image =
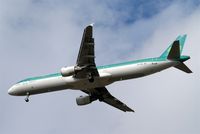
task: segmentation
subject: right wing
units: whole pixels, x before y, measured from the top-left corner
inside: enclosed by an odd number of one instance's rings
[[[94,45],[93,30],[93,26],[92,24],[88,26],[84,29],[84,30],[82,38],[81,45],[79,51],[78,57],[77,59],[76,66],[82,70],[78,72],[77,71],[76,78],[84,78],[88,76],[89,75],[95,76],[99,76],[98,70],[97,70],[95,62],[95,56]]]
[[[91,97],[96,98],[93,100],[99,99],[99,101],[102,101],[112,106],[125,112],[133,112],[135,111],[130,108],[125,104],[110,94],[106,88],[104,87],[100,87],[102,88],[95,88],[91,93],[83,91],[84,92],[88,94],[91,94]]]

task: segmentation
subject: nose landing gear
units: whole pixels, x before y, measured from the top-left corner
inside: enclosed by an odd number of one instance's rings
[[[29,102],[29,98],[30,94],[27,92],[25,100],[25,102]]]

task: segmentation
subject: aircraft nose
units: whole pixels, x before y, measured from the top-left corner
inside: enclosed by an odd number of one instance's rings
[[[8,94],[11,95],[15,95],[15,91],[14,87],[12,87],[8,90]]]

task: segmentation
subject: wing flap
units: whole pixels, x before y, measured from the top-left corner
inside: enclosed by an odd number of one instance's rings
[[[95,54],[94,47],[95,45],[93,35],[93,27],[92,25],[88,25],[84,30],[82,38],[81,45],[79,51],[78,57],[77,59],[76,66],[80,67],[82,70],[76,73],[75,77],[78,78],[87,78],[89,75],[93,77],[98,76],[99,76],[98,70],[97,70],[95,62]]]
[[[106,88],[104,87],[101,88],[95,88],[94,94],[99,100],[108,104],[112,106],[125,112],[133,112],[135,111],[130,108],[125,104],[110,94]]]
[[[133,112],[135,111],[130,108],[125,104],[120,101],[116,98],[111,95],[112,96],[108,96],[110,97],[104,99],[103,102],[104,102],[112,106],[121,110],[125,112],[130,111],[128,112]]]
[[[86,64],[93,65],[95,65],[94,56],[94,47],[95,43],[94,45],[93,31],[93,27],[90,25],[88,26],[84,29],[84,30],[82,38],[81,45],[79,51],[79,53],[76,64],[79,66],[82,66]],[[89,59],[88,58],[88,57],[93,57]]]

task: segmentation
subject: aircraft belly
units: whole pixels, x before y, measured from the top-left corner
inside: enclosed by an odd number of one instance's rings
[[[55,78],[50,78],[39,80],[29,82],[26,84],[24,84],[24,88],[25,88],[24,92],[26,93],[29,92],[29,94],[37,94],[41,93],[50,92],[54,91],[67,89],[68,87],[64,82],[62,79],[62,77],[53,77]]]
[[[110,80],[111,76],[111,74],[102,72],[99,72],[100,76],[98,77],[94,77],[94,82],[88,82],[90,81],[86,78],[82,79],[78,79],[71,76],[69,77],[63,78],[66,84],[69,85],[70,88],[73,89],[80,89],[78,90],[83,89],[83,90],[99,87],[103,87],[109,84],[113,83],[114,82]]]
[[[54,91],[62,90],[67,89],[84,90],[91,89],[99,87],[103,87],[108,85],[116,81],[129,79],[136,78],[152,74],[175,65],[179,63],[171,61],[163,61],[161,62],[152,62],[142,63],[130,65],[123,66],[110,68],[99,70],[99,77],[94,77],[94,82],[89,82],[88,78],[80,79],[74,78],[73,76],[65,77],[59,76],[61,77],[55,77],[38,80],[25,82],[18,84],[14,87],[19,89],[17,94],[20,95],[26,95],[27,91],[28,92],[32,95],[32,94],[36,94]]]
[[[163,61],[161,62],[147,62],[130,65],[123,66],[119,67],[108,68],[106,71],[112,74],[112,78],[114,81],[130,79],[135,78],[141,77],[155,73],[170,67],[178,63],[171,61]]]
[[[16,86],[14,87],[19,89],[17,95],[26,95],[28,92],[30,95],[42,93],[55,91],[67,89],[73,89],[78,90],[82,89],[85,90],[90,88],[103,87],[106,85],[110,84],[113,82],[109,80],[111,75],[106,73],[102,73],[101,72],[100,77],[94,78],[95,79],[94,82],[90,83],[88,79],[79,79],[72,77],[74,76],[64,77],[56,77],[44,79],[32,81],[29,81],[15,85]]]

